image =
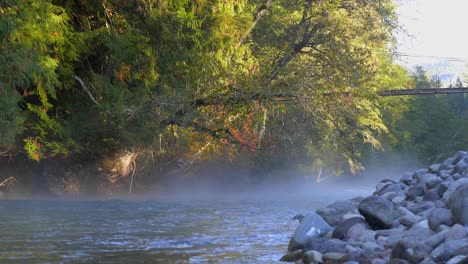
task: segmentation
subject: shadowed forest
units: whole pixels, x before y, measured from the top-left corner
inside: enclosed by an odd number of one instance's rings
[[[267,178],[279,179],[293,175],[309,175],[314,181],[332,175],[359,174],[371,163],[384,164],[394,156],[421,164],[432,164],[468,146],[468,94],[388,97],[377,96],[379,91],[398,89],[443,87],[437,76],[429,76],[421,66],[410,71],[394,63],[395,33],[399,28],[395,1],[301,0],[266,0],[258,1],[236,0],[107,0],[102,1],[30,0],[0,0],[0,148],[1,156],[0,191],[10,189],[26,195],[35,194],[65,195],[158,192],[177,181],[189,186],[205,175],[224,178],[221,183],[243,182],[249,185],[260,184]],[[461,75],[453,87],[465,87]]]

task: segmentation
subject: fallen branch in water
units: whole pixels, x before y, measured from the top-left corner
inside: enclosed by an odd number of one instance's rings
[[[10,177],[4,180],[4,181],[0,183],[0,187],[5,187],[5,188],[9,186],[15,182],[17,180],[13,177]]]

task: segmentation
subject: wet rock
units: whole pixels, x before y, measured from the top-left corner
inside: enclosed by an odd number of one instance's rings
[[[398,205],[402,203],[404,200],[405,202],[405,196],[401,195],[397,196],[392,199],[392,203]]]
[[[462,185],[467,184],[468,184],[468,178],[462,178],[450,184],[449,185],[448,189],[444,192],[442,199],[443,201],[447,203],[448,200],[452,194],[456,189]]]
[[[454,218],[455,222],[468,227],[468,183],[460,186],[453,192],[447,202],[447,206],[450,210]]]
[[[445,181],[447,182],[443,182],[440,184],[436,186],[438,187],[434,188],[438,191],[439,195],[443,196],[446,191],[447,191],[451,184],[451,182]]]
[[[386,229],[391,228],[394,219],[393,204],[381,197],[377,196],[369,196],[362,201],[358,206],[359,211],[365,218],[368,224],[374,229]]]
[[[433,175],[429,177],[428,177],[425,182],[425,186],[426,190],[428,190],[432,189],[444,181],[439,177],[435,176],[437,175]]]
[[[420,183],[418,184],[417,184],[410,186],[406,194],[406,200],[415,200],[416,198],[416,197],[424,195],[424,185]]]
[[[414,180],[413,178],[413,174],[411,173],[404,173],[402,177],[400,178],[399,182],[404,184],[408,186],[411,185]]]
[[[468,169],[468,156],[466,156],[466,157],[459,161],[454,167],[454,174],[458,174],[457,173],[461,175],[462,174]]]
[[[304,253],[302,260],[304,264],[316,264],[324,262],[322,258],[324,256],[319,252],[313,250],[309,250]]]
[[[330,252],[346,253],[345,249],[346,243],[340,240],[336,239],[329,239],[317,237],[315,237],[308,240],[306,245],[305,246],[306,251],[308,250],[312,250],[317,251],[323,254]]]
[[[290,241],[288,248],[288,252],[295,251],[299,249],[303,249],[310,239],[316,237],[322,236],[333,229],[323,220],[321,216],[315,213],[307,214],[297,228]]]
[[[458,240],[453,240],[445,242],[440,245],[435,249],[432,251],[431,256],[434,259],[440,261],[446,261],[455,256],[460,255],[468,255],[468,238],[464,238],[466,239]]]
[[[417,223],[420,219],[420,217],[416,216],[409,216],[407,215],[399,218],[399,222],[403,225],[407,227],[411,227]]]
[[[442,243],[443,243],[446,237],[446,234],[450,231],[447,229],[443,230],[441,230],[441,231],[433,235],[425,241],[431,248],[435,248],[441,244]]]
[[[445,160],[441,165],[440,170],[449,170],[453,168],[453,162],[456,160],[453,158],[449,158]]]
[[[346,201],[338,201],[326,207],[327,208],[320,209],[316,211],[328,224],[332,226],[336,226],[342,219],[343,216],[347,214],[358,214],[357,205],[360,203],[356,200],[350,200]]]
[[[361,225],[364,229],[368,229],[370,228],[366,222],[362,217],[353,217],[342,221],[336,226],[333,232],[332,237],[333,238],[344,240],[348,239],[350,237],[349,230],[355,225]]]
[[[434,208],[435,203],[430,201],[424,201],[417,204],[410,206],[409,209],[412,212],[417,215],[422,213],[427,210]]]
[[[323,255],[323,260],[326,264],[328,262],[326,261],[331,261],[333,263],[338,263],[342,262],[340,260],[346,255],[345,253],[337,252],[328,252]]]
[[[371,264],[387,264],[387,261],[386,261],[382,259],[373,259],[371,262]]]
[[[454,180],[455,181],[463,177],[461,175],[460,173],[454,173],[452,176],[452,177]]]
[[[429,167],[429,172],[436,173],[438,173],[440,170],[441,164],[434,164]]]
[[[303,254],[303,250],[301,249],[299,249],[288,253],[281,257],[280,261],[285,262],[296,262],[298,260],[302,259]]]
[[[423,258],[431,252],[433,248],[426,242],[435,234],[423,224],[418,223],[418,225],[416,225],[404,232],[403,236],[393,247],[391,254],[391,258],[397,258],[407,260],[412,263],[416,263],[420,262]]]
[[[378,195],[381,196],[387,193],[391,192],[398,193],[402,191],[401,185],[395,182],[396,183],[387,183],[380,189],[374,192],[374,195]]]
[[[439,171],[439,177],[444,180],[449,179],[447,178],[451,177],[451,172],[454,170],[452,169],[450,170],[443,170]]]
[[[348,237],[347,239],[353,241],[369,241],[374,240],[375,234],[375,232],[371,230],[368,230],[368,227],[360,224],[356,224],[358,225],[355,225],[350,228],[349,229],[347,233]]]
[[[423,201],[431,201],[435,202],[439,200],[440,200],[441,196],[438,191],[437,189],[432,189],[425,192],[425,193],[423,197]]]
[[[366,252],[353,251],[351,252],[350,252],[340,259],[342,262],[347,263],[369,264],[371,264],[371,256]]]
[[[442,208],[434,208],[431,212],[428,218],[428,224],[430,229],[434,231],[437,231],[440,225],[445,224],[443,225],[451,226],[454,224],[454,220],[452,215],[450,211],[448,209]]]
[[[458,240],[468,237],[468,230],[467,230],[462,226],[459,224],[455,224],[455,225],[448,229],[447,228],[447,232],[445,234],[445,240],[446,242],[452,240]]]
[[[457,256],[456,256],[452,258],[448,261],[447,262],[446,264],[468,264],[468,256],[463,255],[459,255]]]
[[[458,163],[462,160],[468,156],[468,152],[464,151],[457,151],[454,157],[453,156],[452,165],[454,165]]]
[[[388,262],[386,263],[389,264],[409,264],[409,262],[408,261],[403,259],[394,258],[392,259]]]

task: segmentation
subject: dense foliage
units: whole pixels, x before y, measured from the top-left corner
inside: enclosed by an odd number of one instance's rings
[[[402,68],[394,65],[388,55],[396,22],[394,1],[302,0],[268,0],[262,1],[232,0],[106,0],[102,1],[30,0],[1,0],[0,8],[0,147],[16,152],[24,149],[30,158],[37,161],[51,156],[77,154],[97,158],[125,151],[150,154],[161,161],[184,156],[190,165],[197,159],[209,157],[232,158],[243,152],[252,161],[276,160],[305,162],[318,168],[327,165],[353,172],[361,168],[360,155],[369,148],[379,149],[388,124],[397,127],[406,126],[400,117],[410,120],[421,112],[427,113],[423,106],[436,102],[414,101],[408,107],[405,100],[379,99],[376,92],[381,89],[402,88],[411,83]],[[429,120],[422,120],[420,126],[412,122],[408,133],[417,137]],[[407,130],[399,130],[393,140],[406,146]],[[458,126],[454,120],[448,120],[450,128]]]

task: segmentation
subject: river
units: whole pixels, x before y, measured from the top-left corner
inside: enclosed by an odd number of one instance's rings
[[[285,252],[288,242],[298,223],[291,219],[297,213],[306,213],[334,201],[335,197],[331,193],[306,199],[302,198],[281,199],[277,197],[258,199],[165,200],[127,201],[122,200],[76,201],[19,200],[13,201],[0,201],[0,263],[279,263],[279,259]],[[343,197],[355,197],[356,191],[336,190]]]

